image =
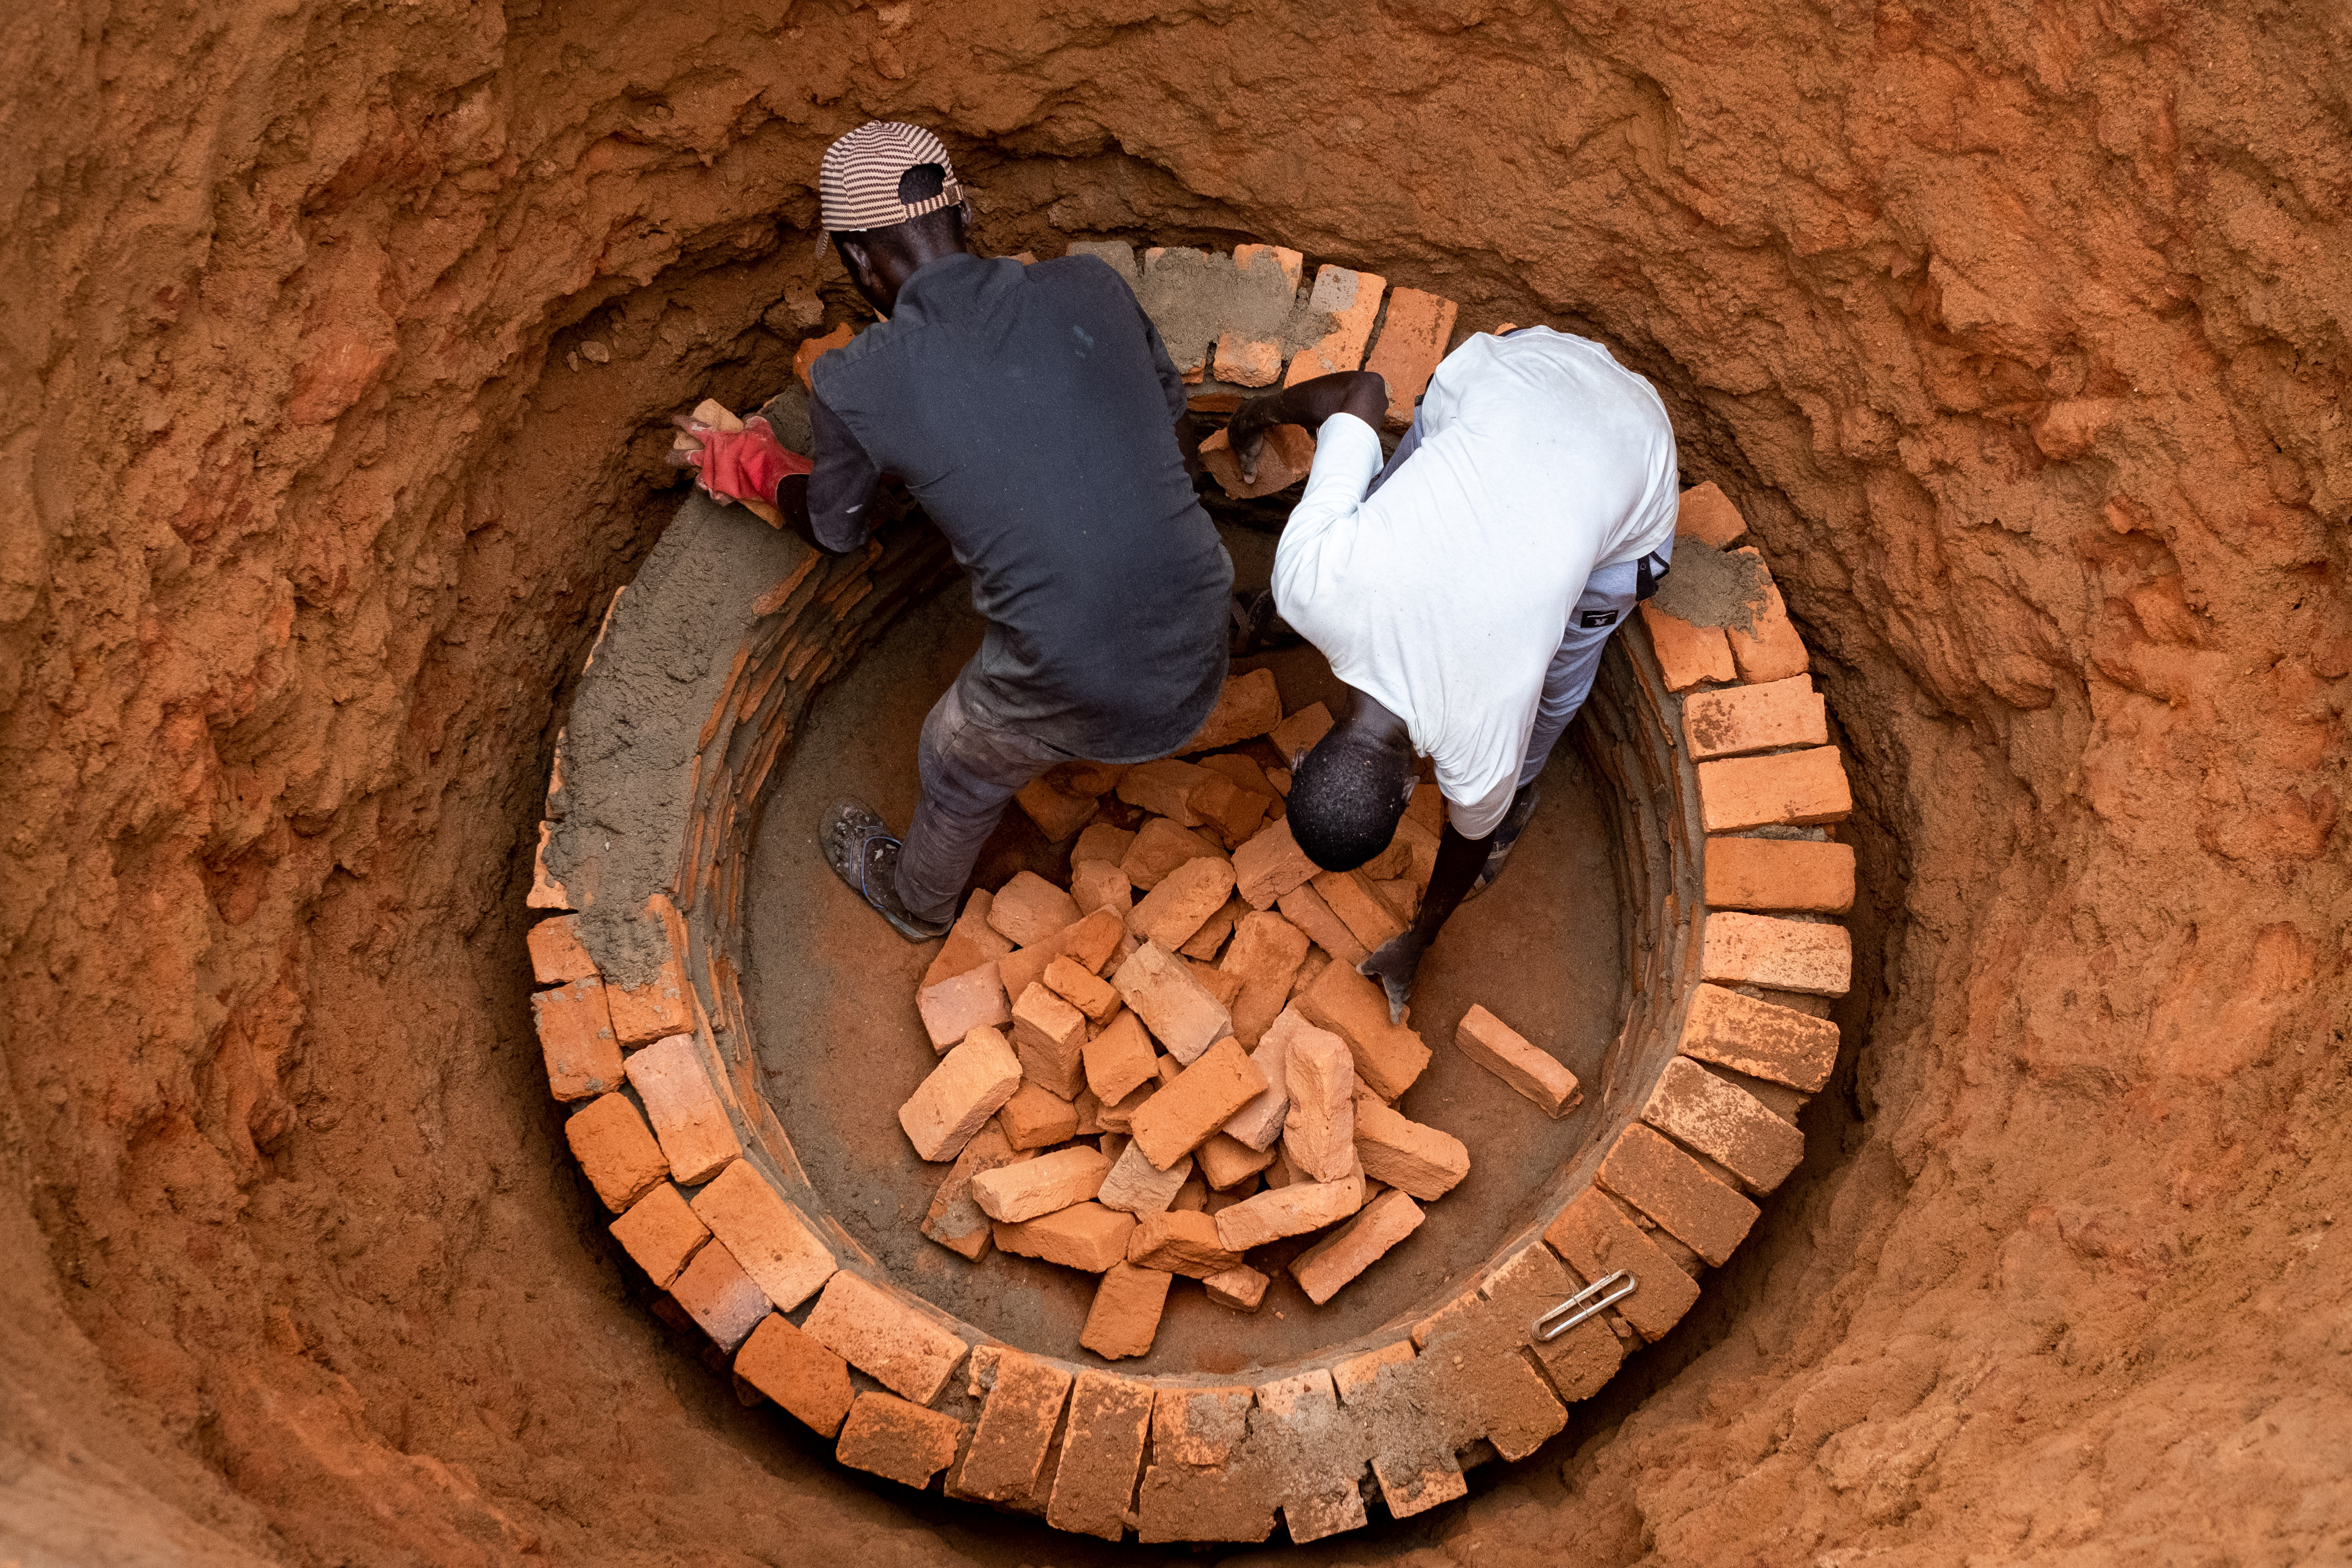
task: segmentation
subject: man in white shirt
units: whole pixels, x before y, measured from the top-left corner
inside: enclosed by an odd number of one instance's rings
[[[1422,956],[1464,896],[1496,875],[1536,802],[1535,778],[1590,689],[1605,641],[1666,569],[1679,496],[1674,435],[1656,392],[1591,342],[1537,327],[1468,339],[1437,367],[1408,434],[1384,468],[1376,426],[1387,397],[1379,375],[1362,371],[1313,379],[1246,405],[1233,419],[1230,441],[1249,470],[1265,428],[1297,422],[1318,434],[1313,470],[1276,554],[1273,596],[1284,621],[1319,649],[1351,693],[1350,710],[1297,765],[1286,810],[1299,847],[1326,869],[1352,869],[1387,847],[1426,755],[1449,807],[1436,867],[1414,925],[1359,966],[1383,982],[1393,1014],[1401,1017]]]

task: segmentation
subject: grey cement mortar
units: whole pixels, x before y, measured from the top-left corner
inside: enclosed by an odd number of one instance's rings
[[[1767,572],[1759,557],[1716,549],[1696,537],[1679,537],[1675,542],[1671,569],[1651,603],[1661,612],[1697,626],[1731,627],[1744,632],[1753,631],[1755,615],[1766,605]]]
[[[1328,335],[1337,321],[1329,312],[1308,308],[1306,289],[1294,289],[1278,259],[1269,252],[1255,253],[1246,266],[1238,265],[1230,254],[1171,247],[1139,268],[1130,255],[1123,270],[1173,358],[1181,366],[1210,348],[1224,331],[1233,331],[1250,340],[1278,338],[1285,359]],[[1070,250],[1099,255],[1119,267],[1106,245],[1084,242]]]
[[[640,918],[647,895],[668,888],[677,870],[688,814],[692,763],[701,726],[714,708],[761,592],[796,567],[811,547],[736,506],[723,506],[692,491],[630,584],[623,590],[572,705],[561,753],[563,817],[554,826],[547,850],[548,871],[565,884],[575,904],[594,894],[581,914],[583,941],[608,984],[633,988],[654,980],[668,952],[661,922]]]

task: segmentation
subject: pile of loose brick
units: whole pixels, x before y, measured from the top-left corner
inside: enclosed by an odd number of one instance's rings
[[[1437,858],[1437,791],[1425,788],[1384,853],[1357,871],[1321,871],[1297,846],[1284,811],[1290,763],[1331,724],[1321,702],[1285,717],[1273,672],[1261,668],[1233,679],[1201,731],[1175,757],[1131,767],[1065,763],[1023,791],[1020,804],[1055,843],[1076,837],[1067,889],[1024,869],[993,893],[976,891],[923,980],[915,1004],[939,1063],[898,1115],[919,1158],[952,1163],[922,1225],[925,1235],[976,1261],[994,1247],[1101,1277],[1078,1344],[1108,1360],[1147,1353],[1174,1280],[1195,1279],[1220,1307],[1255,1312],[1270,1282],[1250,1255],[1272,1243],[1324,1233],[1286,1266],[1305,1295],[1320,1307],[1422,1225],[1424,1209],[1467,1176],[1471,1156],[1460,1140],[1395,1109],[1432,1058],[1411,1023],[1391,1023],[1382,991],[1355,965],[1411,923]],[[1479,1007],[1458,1033],[1464,1049],[1556,1118],[1580,1099],[1572,1073]],[[1106,795],[1143,815],[1133,829],[1089,821]]]
[[[1743,633],[1643,612],[1594,695],[1593,760],[1616,791],[1635,940],[1633,998],[1592,1142],[1570,1163],[1558,1205],[1428,1312],[1239,1383],[1133,1373],[1006,1346],[900,1288],[824,1210],[764,1095],[737,973],[743,878],[766,779],[813,694],[938,573],[942,557],[929,530],[887,530],[865,554],[832,562],[754,521],[769,578],[729,600],[741,555],[705,556],[726,521],[698,498],[664,539],[596,647],[693,627],[704,669],[672,709],[605,699],[611,662],[591,656],[572,715],[621,717],[628,736],[560,737],[530,897],[534,1020],[571,1147],[624,1249],[747,1403],[769,1400],[832,1441],[843,1465],[1116,1541],[1309,1541],[1365,1524],[1370,1499],[1401,1519],[1464,1494],[1465,1465],[1531,1454],[1640,1347],[1673,1329],[1803,1152],[1796,1113],[1829,1079],[1840,1041],[1827,1007],[1849,985],[1853,851],[1832,836],[1852,806],[1844,770],[1777,588]],[[1434,856],[1436,793],[1426,789],[1383,858],[1341,879],[1306,867],[1283,826],[1284,766],[1328,721],[1312,707],[1255,733],[1273,691],[1244,677],[1186,761],[1049,774],[1021,802],[1053,840],[1076,834],[1068,888],[1021,878],[964,911],[914,1005],[943,1074],[905,1108],[919,1153],[953,1161],[924,1229],[977,1261],[994,1245],[1104,1276],[1084,1340],[1137,1354],[1174,1278],[1193,1278],[1237,1313],[1265,1289],[1245,1256],[1280,1228],[1316,1220],[1328,1235],[1289,1265],[1305,1289],[1328,1301],[1467,1167],[1457,1142],[1395,1109],[1430,1054],[1352,963],[1412,914]],[[670,784],[675,818],[658,829],[668,879],[622,878],[593,835],[551,833],[567,815],[588,821],[619,770],[641,797],[647,768]],[[1547,1111],[1566,1109],[1577,1088],[1559,1065],[1475,1009],[1454,1040]],[[1187,356],[1206,405],[1237,400],[1227,377],[1263,374],[1265,353],[1217,339]],[[625,910],[667,957],[623,981],[588,910]],[[1679,531],[1731,549],[1746,526],[1723,493],[1707,484],[1684,495]],[[1635,1289],[1564,1336],[1540,1339],[1536,1320],[1574,1291],[1630,1277]],[[1106,795],[1149,815],[1132,837],[1088,816]],[[1359,273],[1346,321],[1374,324]],[[1304,374],[1352,367],[1346,342]]]

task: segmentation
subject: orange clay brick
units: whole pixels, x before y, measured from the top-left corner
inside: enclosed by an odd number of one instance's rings
[[[1105,861],[1117,865],[1123,860],[1138,836],[1134,832],[1098,821],[1082,831],[1072,851],[1073,866],[1091,861]]]
[[[1705,852],[1705,902],[1711,907],[1737,910],[1842,913],[1851,909],[1854,895],[1855,856],[1848,844],[1717,836],[1706,839]]]
[[[1255,1047],[1283,1008],[1310,945],[1308,937],[1276,913],[1253,911],[1240,916],[1220,967],[1224,973],[1239,977],[1243,985],[1230,1009],[1234,1035],[1245,1046]]]
[[[535,852],[533,882],[526,900],[527,907],[534,910],[570,910],[572,907],[563,884],[549,876],[544,858],[551,837],[553,824],[543,820],[540,825],[537,848]],[[613,603],[618,603],[617,590]]]
[[[1272,307],[1276,320],[1287,314],[1298,287],[1304,259],[1297,251],[1276,246],[1246,244],[1235,246],[1232,254],[1244,297]],[[1230,328],[1222,332],[1215,347],[1213,365],[1216,379],[1234,385],[1254,387],[1270,385],[1281,376],[1283,344],[1278,334],[1275,337],[1252,339]]]
[[[898,1119],[919,1159],[929,1162],[951,1161],[1021,1086],[1023,1064],[1002,1033],[992,1028],[978,1028],[945,1055],[898,1112]]]
[[[567,1142],[601,1199],[611,1212],[623,1213],[668,1175],[668,1163],[640,1114],[624,1095],[613,1093],[597,1097],[570,1117],[565,1125]]]
[[[598,969],[580,939],[578,915],[569,914],[534,923],[527,931],[527,942],[537,984],[549,985],[597,976]]]
[[[1126,1245],[1137,1223],[1133,1215],[1088,1201],[1023,1222],[996,1224],[992,1234],[995,1246],[1008,1254],[1037,1258],[1045,1262],[1084,1272],[1100,1273],[1124,1260]]]
[[[722,1246],[712,1242],[698,1250],[669,1288],[672,1298],[723,1351],[735,1351],[770,1311],[771,1302],[757,1284]]]
[[[1091,1371],[1078,1373],[1074,1384],[1061,1455],[1046,1511],[1047,1523],[1059,1530],[1096,1535],[1116,1542],[1122,1539],[1126,1517],[1131,1509],[1152,1413],[1155,1388],[1150,1384]]]
[[[1738,672],[1724,629],[1717,626],[1700,626],[1656,610],[1648,601],[1638,605],[1666,686],[1672,691],[1681,691],[1705,682],[1730,682],[1738,679]]]
[[[1075,1100],[1064,1099],[1036,1082],[1024,1080],[998,1112],[998,1123],[1014,1150],[1043,1150],[1076,1137],[1079,1116]]]
[[[1717,985],[1703,984],[1694,987],[1678,1047],[1680,1053],[1811,1094],[1824,1088],[1837,1060],[1840,1036],[1837,1025],[1791,1008],[1744,996]]]
[[[1156,1054],[1139,1018],[1131,1013],[1121,1012],[1089,1038],[1083,1048],[1082,1058],[1089,1089],[1107,1106],[1116,1106],[1140,1085],[1153,1079],[1156,1069]]]
[[[866,1393],[858,1394],[842,1427],[835,1456],[840,1462],[919,1489],[926,1488],[931,1478],[952,1463],[965,1430],[962,1422],[887,1394]]]
[[[1782,596],[1767,572],[1764,605],[1754,612],[1750,631],[1728,630],[1728,642],[1742,681],[1754,683],[1782,680],[1807,672],[1810,663],[1808,651],[1790,618]],[[1761,552],[1749,546],[1736,552],[1754,557],[1761,566]]]
[[[1043,774],[1016,792],[1015,800],[1050,843],[1058,843],[1078,832],[1093,818],[1097,809],[1097,799],[1060,788]]]
[[[1333,966],[1351,969],[1369,956],[1369,950],[1363,947],[1345,922],[1332,910],[1310,881],[1289,890],[1276,903],[1283,916],[1311,938],[1314,942],[1336,961]]]
[[[1661,1338],[1678,1322],[1698,1298],[1697,1285],[1604,1192],[1589,1187],[1561,1211],[1545,1233],[1545,1239],[1587,1283],[1597,1282],[1618,1271],[1632,1273],[1638,1288],[1612,1309],[1648,1341]]]
[[[1708,1174],[1696,1162],[1653,1129],[1636,1122],[1622,1131],[1598,1170],[1599,1184],[1644,1214],[1713,1266],[1721,1267],[1748,1231],[1759,1213],[1756,1205]]]
[[[1107,1207],[1141,1216],[1165,1212],[1193,1172],[1193,1163],[1190,1157],[1181,1158],[1164,1171],[1153,1165],[1138,1144],[1129,1142],[1122,1148],[1094,1197]]]
[[[1333,726],[1333,720],[1325,703],[1318,701],[1288,716],[1268,734],[1267,739],[1289,766],[1295,767],[1297,761],[1323,739]]]
[[[579,1100],[611,1091],[621,1084],[624,1070],[620,1047],[612,1028],[604,987],[599,980],[587,977],[531,996],[531,1005],[551,1092],[559,1101]]]
[[[1139,1215],[1139,1225],[1128,1240],[1128,1261],[1140,1266],[1202,1280],[1241,1264],[1241,1255],[1224,1248],[1218,1237],[1213,1217],[1203,1212],[1190,1210],[1171,1210]]]
[[[1237,894],[1254,909],[1262,911],[1272,908],[1281,897],[1312,879],[1318,869],[1297,843],[1286,818],[1268,824],[1234,850],[1232,859]]]
[[[1244,479],[1239,455],[1233,451],[1228,430],[1221,428],[1198,444],[1201,463],[1231,499],[1253,499],[1277,492],[1306,479],[1312,468],[1316,449],[1315,437],[1302,426],[1281,423],[1265,430],[1255,457],[1255,478]]]
[[[1149,892],[1174,869],[1190,859],[1202,857],[1223,857],[1222,847],[1163,816],[1152,816],[1144,823],[1118,864],[1134,889]]]
[[[1325,264],[1319,268],[1307,302],[1310,311],[1329,314],[1334,320],[1332,330],[1319,342],[1298,352],[1293,358],[1285,379],[1286,384],[1361,367],[1387,281],[1381,276]]]
[[[772,1313],[762,1320],[736,1354],[734,1373],[814,1431],[829,1438],[837,1436],[854,1398],[845,1360],[779,1315]]]
[[[1104,1272],[1078,1341],[1081,1345],[1108,1360],[1128,1358],[1150,1352],[1173,1277],[1163,1270],[1141,1268],[1121,1260]]]
[[[1310,1300],[1321,1306],[1420,1226],[1425,1216],[1417,1204],[1404,1191],[1390,1190],[1368,1204],[1354,1218],[1299,1255],[1289,1265],[1290,1271]]]
[[[1202,1283],[1209,1300],[1215,1304],[1239,1312],[1255,1313],[1262,1304],[1270,1281],[1268,1277],[1255,1268],[1243,1265],[1206,1278]]]
[[[1297,998],[1297,1005],[1307,1021],[1340,1036],[1349,1044],[1357,1072],[1381,1100],[1393,1103],[1418,1079],[1432,1055],[1417,1032],[1405,1026],[1390,1023],[1387,999],[1379,983],[1357,973],[1351,965],[1335,962]]]
[[[1130,1123],[1131,1135],[1152,1164],[1165,1171],[1216,1132],[1235,1111],[1267,1088],[1265,1078],[1236,1042],[1226,1037],[1207,1049],[1172,1082],[1153,1095],[1134,1115]]]
[[[832,1253],[796,1207],[781,1196],[748,1162],[738,1160],[696,1194],[693,1210],[781,1310],[792,1310],[820,1289],[836,1269]]]
[[[741,1145],[708,1071],[695,1036],[673,1035],[634,1054],[625,1068],[673,1173],[683,1185],[703,1184],[741,1154]]]
[[[1294,1029],[1284,1043],[1284,1068],[1288,1102],[1284,1120],[1283,1152],[1292,1168],[1311,1182],[1334,1182],[1345,1179],[1356,1164],[1356,1121],[1352,1061],[1345,1042],[1335,1035],[1309,1026]]]
[[[1483,1005],[1474,1005],[1456,1028],[1456,1046],[1466,1055],[1557,1120],[1581,1101],[1576,1076],[1557,1059],[1506,1026]]]
[[[966,973],[986,963],[1001,960],[1012,952],[1015,945],[986,925],[986,915],[993,895],[982,889],[973,892],[929,967],[919,991]]]
[[[1702,979],[1726,985],[1750,984],[1762,988],[1834,997],[1843,995],[1851,986],[1851,937],[1843,926],[1734,912],[1717,912],[1706,915],[1702,933]]]
[[[1213,963],[1231,934],[1241,914],[1248,910],[1248,906],[1237,898],[1229,895],[1228,899],[1177,951],[1182,955],[1203,963]],[[1240,982],[1235,978],[1231,997],[1218,989],[1223,981],[1204,982],[1230,1009],[1240,990]]]
[[[1728,550],[1746,531],[1747,526],[1738,510],[1715,482],[1708,481],[1681,493],[1675,526],[1676,538],[1693,537],[1717,550]]]
[[[1245,1253],[1266,1243],[1323,1228],[1351,1216],[1363,1206],[1364,1181],[1360,1172],[1345,1181],[1328,1183],[1298,1181],[1262,1192],[1213,1215],[1222,1245],[1235,1253]]]
[[[936,1052],[946,1053],[977,1027],[1006,1028],[1012,1022],[1011,1010],[1003,982],[1000,963],[992,960],[970,971],[919,990],[917,998],[919,1014]]]
[[[1226,901],[1235,886],[1234,867],[1222,858],[1202,857],[1189,860],[1168,874],[1160,885],[1135,904],[1125,921],[1129,932],[1172,951],[1181,948]]]
[[[1007,1347],[999,1347],[993,1357],[993,1379],[956,1480],[961,1494],[982,1500],[1011,1502],[1032,1497],[1073,1383],[1072,1374],[1042,1359]]]
[[[1852,814],[1851,788],[1837,747],[1825,745],[1803,751],[1703,762],[1696,767],[1705,829],[1710,836],[1768,825],[1808,826],[1841,821]]]
[[[1454,301],[1419,290],[1401,287],[1391,291],[1387,311],[1365,368],[1382,375],[1390,396],[1384,423],[1391,428],[1402,428],[1412,421],[1416,401],[1446,353],[1458,309]]]
[[[972,1179],[972,1196],[990,1218],[1012,1224],[1047,1215],[1095,1198],[1112,1165],[1097,1149],[1077,1146],[1060,1150],[1031,1161],[980,1173]]]
[[[998,890],[986,917],[992,928],[1020,946],[1026,947],[1048,940],[1080,919],[1081,913],[1066,892],[1033,871],[1023,870]]]
[[[1825,706],[1808,676],[1801,675],[1785,679],[1694,694],[1685,700],[1682,723],[1687,750],[1694,762],[1752,752],[1795,746],[1817,746],[1828,743]]]
[[[1180,755],[1233,746],[1269,732],[1283,719],[1279,693],[1273,671],[1262,668],[1229,677],[1213,709],[1192,739],[1177,750]]]
[[[935,1194],[919,1228],[926,1237],[975,1262],[984,1256],[992,1245],[991,1220],[971,1197],[970,1184],[977,1173],[1035,1157],[1013,1149],[998,1121],[985,1125],[966,1145]]]
[[[1139,1016],[1150,1033],[1181,1065],[1194,1062],[1217,1040],[1230,1037],[1230,1011],[1211,994],[1183,959],[1148,940],[1120,965],[1111,979],[1128,1007]]]
[[[1771,1111],[1757,1098],[1687,1058],[1677,1057],[1667,1063],[1641,1113],[1643,1121],[1724,1167],[1754,1192],[1768,1193],[1777,1187],[1803,1158],[1803,1137],[1797,1128]]]
[[[657,1287],[667,1289],[710,1234],[676,1186],[664,1183],[649,1192],[607,1228]]]
[[[1098,910],[1110,909],[1123,919],[1133,901],[1132,887],[1114,860],[1089,859],[1074,862],[1070,885],[1071,895],[1082,912],[1089,915]]]
[[[883,1385],[917,1404],[928,1405],[937,1397],[969,1351],[965,1342],[899,1294],[846,1270],[834,1273],[802,1325],[808,1335]]]
[[[1100,1024],[1108,1019],[1120,1006],[1117,992],[1108,982],[1065,954],[1050,962],[1042,981],[1049,990],[1083,1014],[1090,1023]]]
[[[1370,1095],[1355,1100],[1354,1149],[1366,1176],[1407,1192],[1423,1201],[1435,1201],[1465,1178],[1471,1164],[1466,1146],[1451,1133],[1412,1121]]]
[[[1025,1079],[1064,1100],[1074,1100],[1084,1085],[1080,1054],[1087,1037],[1086,1016],[1040,982],[1028,986],[1013,1006],[1013,1041]]]
[[[1347,926],[1351,935],[1368,952],[1374,952],[1405,930],[1403,923],[1360,872],[1321,871],[1312,880],[1312,885],[1329,909]]]

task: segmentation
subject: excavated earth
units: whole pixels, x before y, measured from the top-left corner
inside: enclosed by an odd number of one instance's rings
[[[647,1308],[565,1150],[526,1008],[523,896],[551,752],[598,622],[674,510],[663,420],[707,395],[743,408],[783,384],[796,341],[854,315],[844,277],[811,242],[822,146],[869,115],[937,127],[981,197],[984,247],[1057,256],[1074,239],[1278,244],[1462,301],[1461,331],[1538,321],[1599,338],[1656,384],[1677,424],[1686,483],[1719,482],[1764,545],[1843,732],[1864,888],[1838,1077],[1804,1114],[1808,1158],[1691,1315],[1530,1459],[1480,1468],[1465,1500],[1304,1552],[1334,1563],[2294,1563],[2352,1558],[2352,1020],[2345,825],[2352,553],[2352,16],[2329,4],[1615,6],[1584,0],[1056,5],[761,0],[733,7],[126,3],[27,9],[0,23],[0,274],[13,284],[0,337],[0,710],[5,711],[5,1091],[0,1101],[0,1560],[34,1563],[1108,1561],[1143,1555],[867,1483],[736,1398]]]

